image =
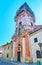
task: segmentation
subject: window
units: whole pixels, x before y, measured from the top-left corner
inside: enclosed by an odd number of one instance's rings
[[[22,25],[22,22],[18,23],[21,25]]]
[[[33,26],[33,23],[31,21],[31,26]]]
[[[37,58],[41,58],[41,55],[39,50],[36,51]]]
[[[8,48],[9,50],[9,45]]]
[[[38,42],[38,39],[36,38],[34,38],[34,42]]]
[[[7,59],[9,56],[9,54],[7,54]]]
[[[17,45],[20,46],[20,44]]]

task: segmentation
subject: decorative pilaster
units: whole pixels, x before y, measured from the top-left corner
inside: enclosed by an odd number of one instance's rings
[[[25,46],[25,38],[22,38],[22,45],[23,57],[23,62],[25,62],[26,51]]]

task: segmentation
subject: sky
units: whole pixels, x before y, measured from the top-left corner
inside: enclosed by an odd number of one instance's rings
[[[30,7],[34,13],[35,15],[36,22],[34,23],[37,25],[42,25],[42,0],[0,0],[0,46],[6,44],[6,43],[11,41],[12,39],[12,35],[15,33],[16,23],[14,19],[14,18],[16,14],[16,12],[19,8],[24,2],[28,2],[27,3]]]

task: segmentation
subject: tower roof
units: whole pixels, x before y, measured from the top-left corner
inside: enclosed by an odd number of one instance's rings
[[[26,2],[19,8],[19,9],[16,14],[17,17],[21,12],[26,11],[30,13],[32,17],[33,16],[34,18],[34,13],[33,12]]]

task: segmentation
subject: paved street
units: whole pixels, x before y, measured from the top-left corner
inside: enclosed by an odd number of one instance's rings
[[[8,61],[0,60],[0,65],[38,65],[36,64],[28,64],[17,62],[12,62]],[[41,63],[41,65],[42,65],[42,64]]]
[[[0,65],[14,65],[12,63],[4,61],[5,60],[0,60]]]

